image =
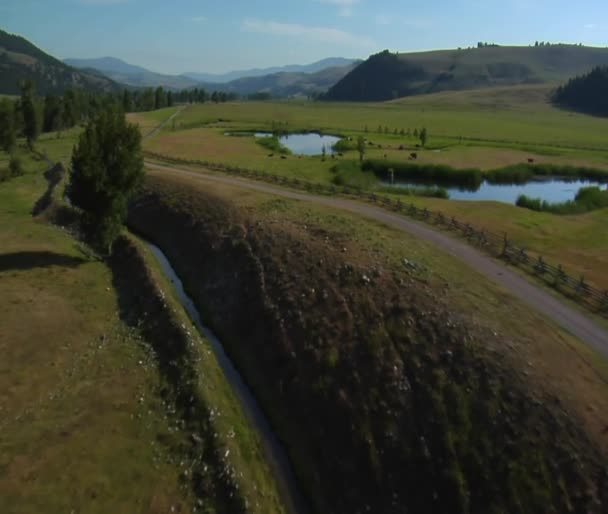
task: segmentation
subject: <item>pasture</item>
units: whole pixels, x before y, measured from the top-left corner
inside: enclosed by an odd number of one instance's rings
[[[485,171],[532,160],[539,164],[587,166],[608,171],[608,120],[562,111],[551,106],[546,100],[551,88],[536,86],[521,86],[468,92],[441,93],[380,104],[352,104],[289,102],[208,104],[189,106],[175,121],[175,127],[166,127],[161,133],[145,142],[145,148],[156,153],[182,158],[232,165],[325,184],[331,183],[335,176],[330,170],[338,161],[329,157],[291,155],[283,159],[260,147],[252,137],[233,137],[224,135],[227,131],[250,130],[269,130],[278,126],[291,132],[318,131],[353,137],[362,135],[375,144],[366,146],[365,158],[407,160],[411,152],[417,152],[419,164],[440,164],[458,168],[475,167]],[[608,238],[605,232],[608,215],[606,209],[574,216],[561,216],[536,212],[497,202],[465,202],[411,196],[402,200],[433,209],[493,232],[509,234],[510,238],[534,253],[542,254],[555,263],[560,263],[575,276],[582,275],[596,287],[608,288]],[[426,126],[430,135],[427,149],[416,148],[416,140],[398,133]],[[357,161],[358,153],[351,149],[338,159]],[[158,113],[145,113],[138,116],[151,122],[158,119]]]

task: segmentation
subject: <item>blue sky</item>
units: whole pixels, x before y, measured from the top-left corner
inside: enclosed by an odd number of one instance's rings
[[[72,0],[0,0],[0,28],[24,36],[48,52],[60,58],[114,56],[159,72],[178,73],[188,71],[221,72],[238,69],[289,64],[306,64],[329,56],[364,57],[386,48],[394,51],[409,51],[472,46],[479,41],[492,41],[503,44],[528,44],[536,40],[581,43],[596,46],[608,46],[608,2],[603,0],[433,0],[428,2],[404,0]]]

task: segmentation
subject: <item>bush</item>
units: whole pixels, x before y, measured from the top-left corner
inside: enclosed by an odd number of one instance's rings
[[[589,180],[604,181],[608,181],[608,172],[600,169],[584,167],[578,167],[566,165],[542,164],[518,164],[486,172],[485,177],[488,182],[494,184],[524,184],[528,182],[535,176],[552,177],[560,177],[566,179],[579,180],[584,179]]]
[[[262,137],[256,138],[256,142],[261,146],[278,154],[287,155],[291,154],[290,150],[281,144],[279,138],[276,136],[266,136]]]
[[[437,186],[421,187],[410,187],[390,186],[388,187],[383,187],[380,191],[392,194],[410,196],[428,197],[433,198],[448,199],[451,197],[445,188]]]
[[[554,214],[564,215],[571,214],[580,214],[604,208],[608,208],[608,190],[602,190],[598,187],[587,187],[579,190],[574,200],[561,203],[552,203],[536,198],[531,198],[524,195],[520,195],[516,203],[517,206],[540,212],[550,212]]]
[[[374,174],[363,171],[359,163],[355,161],[345,161],[340,162],[331,168],[331,171],[334,175],[332,182],[337,185],[345,186],[349,186],[362,189],[371,189],[377,186],[378,180]]]
[[[355,141],[350,141],[345,138],[341,139],[332,146],[333,152],[346,152],[358,149]]]
[[[393,168],[395,181],[409,181],[422,184],[430,184],[444,186],[455,186],[474,190],[478,189],[482,182],[483,178],[481,171],[477,169],[456,169],[445,165],[423,164],[417,164],[409,162],[403,162],[383,160],[374,160],[370,159],[363,162],[363,169],[367,171],[371,171],[377,176],[382,179],[389,180],[389,169]]]
[[[20,176],[24,174],[23,165],[21,160],[17,155],[12,155],[9,164],[9,172],[11,177],[15,177]]]

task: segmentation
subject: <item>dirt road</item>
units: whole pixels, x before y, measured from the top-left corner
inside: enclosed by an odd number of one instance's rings
[[[451,255],[463,261],[485,276],[502,286],[523,302],[542,314],[608,358],[608,332],[596,323],[589,317],[556,298],[548,292],[528,281],[501,263],[475,249],[467,244],[417,222],[376,207],[344,198],[317,196],[293,191],[270,185],[235,177],[213,175],[147,162],[147,167],[169,173],[184,174],[206,181],[237,186],[284,197],[314,203],[344,210],[377,220],[429,242]]]

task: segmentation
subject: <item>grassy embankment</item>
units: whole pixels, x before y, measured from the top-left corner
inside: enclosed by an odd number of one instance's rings
[[[324,163],[320,157],[300,158],[291,155],[286,161],[271,157],[249,137],[224,137],[225,130],[272,130],[272,120],[282,121],[290,130],[319,130],[354,135],[366,125],[372,132],[380,124],[405,128],[426,125],[431,135],[431,146],[437,141],[453,145],[440,153],[417,150],[421,165],[447,165],[457,168],[477,168],[484,170],[517,164],[519,168],[528,169],[527,158],[535,158],[535,166],[546,169],[549,165],[607,167],[608,149],[602,136],[608,125],[608,121],[587,116],[559,111],[546,102],[547,88],[527,87],[500,88],[475,92],[444,93],[380,104],[233,103],[220,106],[208,105],[190,107],[177,118],[175,131],[167,129],[145,144],[152,151],[188,159],[198,159],[256,169],[325,184],[345,181],[344,173],[331,171],[337,163],[328,158]],[[410,196],[406,200],[419,206],[441,211],[460,220],[497,233],[507,233],[516,243],[557,263],[561,263],[571,274],[582,275],[597,288],[608,288],[608,238],[598,236],[605,232],[607,209],[574,216],[556,216],[545,212],[539,213],[496,202],[462,202]],[[394,149],[404,139],[390,134],[370,134],[366,137],[394,147],[390,149],[368,149],[366,158],[394,160],[410,164],[402,152]],[[354,186],[369,187],[375,186],[375,177],[357,172]],[[460,134],[472,139],[459,146],[445,134]],[[344,166],[357,159],[356,152],[345,153]],[[526,139],[533,148],[524,150],[518,149],[520,139]],[[582,150],[585,146],[596,146],[606,151]],[[487,140],[500,140],[506,143],[491,143]],[[353,174],[348,173],[348,181],[353,182]],[[564,148],[548,144],[569,146]]]
[[[299,475],[318,512],[350,512],[367,504],[375,512],[392,512],[405,506],[420,510],[434,504],[439,512],[449,505],[451,512],[564,511],[567,504],[580,509],[586,500],[576,492],[595,473],[592,461],[608,451],[607,385],[608,369],[604,360],[473,271],[415,238],[350,214],[200,181],[190,177],[169,177],[154,171],[147,182],[147,198],[133,208],[129,221],[162,246],[265,405],[294,460]]]
[[[125,302],[125,291],[138,291],[139,283],[119,286],[115,269],[94,257],[91,251],[61,228],[50,224],[44,217],[32,218],[31,209],[48,187],[43,172],[48,165],[22,150],[25,175],[0,184],[0,307],[0,354],[0,503],[3,513],[58,512],[186,512],[197,508],[206,512],[235,512],[229,508],[227,479],[218,477],[227,469],[241,489],[233,498],[250,500],[249,512],[281,512],[274,485],[260,456],[256,436],[251,432],[207,344],[194,334],[188,338],[202,354],[195,370],[201,381],[197,384],[172,384],[163,368],[163,359],[137,316],[136,302]],[[155,323],[171,327],[188,327],[189,322],[172,298],[171,287],[156,268],[153,260],[141,249],[150,269],[139,266],[140,277],[151,280],[150,285],[167,292],[165,300],[169,307],[156,312]],[[212,422],[196,426],[175,403],[178,393],[197,389],[201,405],[212,413]],[[71,142],[67,139],[43,138],[38,147],[58,160],[68,160]],[[191,475],[208,465],[207,476],[200,480]],[[9,156],[0,153],[0,168],[6,164]],[[217,459],[230,449],[230,459]],[[201,442],[195,450],[193,433]],[[177,329],[176,340],[186,336]]]

